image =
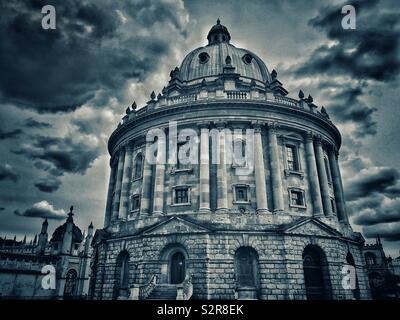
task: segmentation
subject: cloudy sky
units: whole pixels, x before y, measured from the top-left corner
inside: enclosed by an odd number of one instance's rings
[[[233,45],[247,48],[259,55],[271,70],[276,69],[281,80],[294,98],[300,89],[313,96],[317,105],[324,106],[343,134],[343,141],[340,156],[348,208],[354,229],[361,232],[369,242],[379,233],[389,254],[398,256],[400,245],[400,181],[399,164],[400,152],[397,128],[400,122],[399,103],[400,38],[399,7],[396,0],[342,1],[252,1],[106,0],[44,0],[0,1],[0,234],[22,238],[25,233],[31,238],[39,231],[43,216],[50,217],[50,232],[63,221],[70,205],[74,204],[77,224],[84,229],[92,220],[96,228],[102,228],[109,172],[106,145],[108,137],[121,118],[127,106],[134,101],[141,107],[154,89],[157,94],[169,80],[169,71],[179,65],[186,53],[193,49],[206,44],[206,34],[218,17],[230,31]],[[357,16],[356,30],[341,29],[341,9],[344,4],[354,4]],[[47,4],[55,5],[57,30],[44,30],[41,26],[41,8]]]

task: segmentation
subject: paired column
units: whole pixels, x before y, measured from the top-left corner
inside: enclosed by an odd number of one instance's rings
[[[322,202],[318,178],[318,173],[317,169],[315,153],[314,154],[313,136],[312,132],[308,132],[306,138],[305,148],[306,154],[306,160],[308,169],[308,173],[310,185],[310,190],[313,206],[313,214],[315,217],[319,217],[323,216]]]
[[[113,195],[115,184],[116,165],[114,162],[116,161],[110,161],[110,169],[111,167],[110,173],[108,190],[106,208],[105,218],[104,223],[104,227],[106,227],[110,224],[113,206],[113,202],[112,204],[113,198],[112,194]]]
[[[225,158],[226,146],[226,139],[224,129],[224,127],[220,125],[218,128],[219,132],[219,152],[220,156],[219,159],[219,163],[217,166],[217,212],[226,212],[228,209],[228,192],[227,175],[226,156]]]
[[[200,187],[199,185],[200,191],[200,204],[199,211],[204,212],[210,212],[210,175],[209,152],[209,130],[207,124],[202,124],[200,127],[201,132],[200,139]]]
[[[347,215],[345,201],[343,188],[340,171],[338,161],[338,152],[335,147],[332,146],[329,151],[329,155],[328,155],[330,166],[332,176],[332,180],[335,198],[336,207],[337,209],[337,213],[339,221],[343,222],[348,223],[348,217]]]
[[[272,182],[273,202],[274,206],[273,211],[278,212],[284,211],[283,187],[282,186],[281,168],[280,164],[278,147],[277,136],[277,132],[278,123],[268,123],[269,148],[270,158],[271,172]]]
[[[123,171],[121,189],[121,193],[119,211],[119,219],[127,219],[128,214],[129,210],[129,197],[131,181],[132,168],[133,162],[132,164],[133,148],[131,145],[127,144],[125,147],[125,157]]]
[[[328,180],[327,173],[325,165],[324,156],[322,146],[322,141],[321,136],[318,136],[315,142],[315,148],[317,167],[319,178],[321,193],[322,201],[324,212],[326,216],[330,216],[333,214],[330,200]]]
[[[165,138],[159,137],[157,143],[157,155],[155,175],[155,181],[153,201],[153,214],[163,214],[164,202],[164,180],[165,174],[166,152],[166,143]]]
[[[269,212],[268,207],[267,195],[265,173],[264,161],[261,131],[261,125],[255,125],[254,128],[254,150],[253,150],[255,177],[256,190],[257,212],[260,213],[264,213]]]
[[[151,191],[152,177],[152,166],[150,162],[149,164],[149,157],[151,157],[147,154],[150,152],[150,143],[146,143],[145,157],[144,159],[143,166],[142,183],[142,187],[140,205],[141,206],[140,210],[140,214],[149,214],[150,212]]]
[[[118,219],[120,203],[121,190],[122,184],[123,169],[124,165],[125,155],[125,148],[121,148],[119,152],[118,161],[117,173],[116,178],[115,188],[113,201],[112,208],[112,220],[114,220]]]

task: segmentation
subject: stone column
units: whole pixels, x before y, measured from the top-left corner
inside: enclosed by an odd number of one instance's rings
[[[119,152],[118,164],[117,171],[116,182],[114,192],[113,207],[112,220],[114,220],[118,219],[118,216],[120,204],[121,189],[122,183],[123,171],[125,156],[125,148],[121,148]]]
[[[163,214],[164,202],[164,187],[165,189],[164,182],[165,173],[166,151],[166,142],[163,138],[159,137],[157,144],[157,155],[155,175],[155,182],[153,200],[153,214]]]
[[[305,148],[306,154],[306,159],[308,171],[308,175],[310,186],[310,191],[313,207],[313,217],[319,217],[323,216],[322,202],[319,184],[315,153],[314,154],[313,136],[312,132],[308,132],[306,138]]]
[[[317,166],[320,186],[321,192],[322,202],[325,216],[330,216],[333,214],[330,199],[329,190],[328,179],[326,171],[323,151],[322,146],[322,139],[319,135],[315,141],[315,149]]]
[[[266,184],[265,172],[262,141],[261,130],[261,126],[257,123],[254,127],[254,150],[253,154],[254,160],[254,169],[256,190],[257,212],[260,213],[265,213],[269,212],[268,207],[267,195]]]
[[[346,209],[344,194],[340,171],[338,161],[338,153],[337,149],[333,146],[331,146],[328,156],[332,175],[332,180],[334,192],[336,206],[337,210],[337,214],[339,221],[349,223],[347,214]]]
[[[282,186],[282,175],[280,163],[278,145],[277,138],[277,134],[276,132],[278,127],[278,123],[268,123],[269,147],[270,161],[272,182],[273,202],[274,206],[273,211],[276,212],[280,212],[284,211],[283,187]]]
[[[108,190],[106,206],[106,210],[104,223],[104,227],[106,227],[110,224],[113,206],[112,199],[113,201],[112,193],[113,195],[115,185],[115,181],[116,165],[114,159],[111,159],[110,164],[110,173]]]
[[[133,165],[132,160],[133,152],[133,148],[131,145],[127,144],[125,148],[125,156],[123,173],[121,189],[120,205],[119,210],[119,219],[127,219],[128,214],[129,210],[129,196],[131,181],[132,167]]]
[[[210,212],[210,175],[209,152],[209,129],[207,124],[201,124],[200,127],[201,132],[200,141],[200,178],[199,176],[200,184],[200,204],[199,211],[204,212]]]
[[[223,124],[218,123],[219,137],[219,152],[220,156],[219,163],[217,166],[217,212],[228,212],[228,196],[227,173],[227,168],[225,156],[225,150],[226,142],[225,129]]]
[[[149,162],[148,159],[147,150],[150,150],[150,143],[147,143],[145,149],[145,155],[143,165],[142,184],[142,188],[140,204],[140,214],[149,214],[150,212],[151,191],[152,175],[152,166]]]

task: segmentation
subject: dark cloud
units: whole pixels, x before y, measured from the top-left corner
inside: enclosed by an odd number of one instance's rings
[[[22,144],[19,148],[12,151],[17,154],[24,155],[29,159],[40,160],[34,163],[36,167],[42,167],[43,170],[48,171],[55,169],[57,171],[52,171],[57,175],[61,172],[84,174],[88,168],[90,168],[93,162],[101,153],[98,141],[95,137],[90,137],[76,134],[75,138],[73,133],[71,136],[61,137],[53,137],[38,135],[30,137],[30,142]]]
[[[127,80],[141,81],[159,66],[160,57],[169,53],[173,38],[183,34],[182,16],[184,9],[179,2],[155,1],[139,1],[134,4],[128,1],[99,0],[95,1],[79,0],[71,0],[67,2],[59,0],[38,0],[34,1],[2,2],[2,17],[0,24],[0,97],[4,101],[13,103],[22,108],[30,108],[42,112],[72,111],[94,97],[101,90],[118,97]],[[41,28],[41,7],[49,4],[55,6],[57,17],[56,30],[45,30]]]
[[[347,181],[346,188],[346,199],[349,201],[356,200],[360,198],[365,198],[369,196],[374,193],[384,193],[388,191],[392,187],[396,185],[400,176],[398,171],[394,168],[380,167],[373,167],[361,170],[358,174]],[[390,193],[393,193],[393,189],[391,189]]]
[[[400,37],[399,21],[400,16],[398,10],[380,10],[381,3],[377,0],[355,1],[326,8],[320,11],[318,16],[310,20],[309,24],[319,30],[324,31],[332,43],[322,45],[313,51],[310,57],[297,67],[294,72],[299,75],[315,75],[319,74],[336,75],[347,75],[357,79],[370,79],[380,81],[394,80],[398,76],[400,69],[400,60],[398,52]],[[342,28],[341,23],[343,16],[340,9],[346,4],[352,4],[356,10],[356,30],[346,30]]]
[[[387,241],[399,241],[400,239],[400,223],[398,222],[393,222],[395,223],[391,223],[379,224],[363,227],[363,233],[366,238],[375,238],[378,236]]]
[[[5,164],[0,166],[0,181],[9,180],[16,182],[19,180],[20,176],[11,165],[7,164]]]
[[[61,181],[55,177],[51,176],[47,176],[49,177],[42,178],[40,179],[34,184],[36,188],[43,192],[51,193],[59,189],[60,185],[61,185]]]
[[[377,109],[378,108],[370,107],[361,100],[364,93],[364,89],[361,85],[357,87],[336,88],[337,92],[331,97],[331,102],[327,110],[338,123],[354,123],[357,127],[354,133],[356,137],[361,138],[367,135],[374,135],[377,131],[377,123],[373,116]]]
[[[10,139],[19,137],[22,133],[22,130],[20,129],[13,129],[15,130],[5,132],[0,130],[0,140]]]
[[[44,122],[38,121],[32,118],[29,118],[25,120],[23,125],[28,128],[33,128],[42,129],[51,128],[52,126],[52,125],[46,122]]]
[[[5,209],[5,207],[0,207],[0,211],[4,211]]]
[[[35,203],[32,207],[27,209],[23,211],[16,210],[15,209],[14,214],[19,216],[37,218],[46,218],[50,219],[61,220],[66,218],[66,214],[64,210],[60,209],[60,210],[55,209],[53,206],[46,201],[40,201],[42,202]]]

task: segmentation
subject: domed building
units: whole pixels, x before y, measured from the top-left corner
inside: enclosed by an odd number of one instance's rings
[[[264,63],[254,52],[233,46],[229,30],[218,21],[207,36],[208,44],[189,53],[180,66],[171,71],[169,83],[158,96],[153,92],[145,106],[139,109],[133,104],[109,139],[110,165],[111,169],[104,227],[95,233],[90,294],[93,299],[367,299],[370,295],[362,251],[364,239],[352,230],[348,220],[338,160],[341,136],[323,107],[319,110],[310,95],[306,99],[301,89],[297,99],[287,97],[288,92],[278,79],[276,70],[269,71]],[[347,287],[348,271],[352,277]]]

